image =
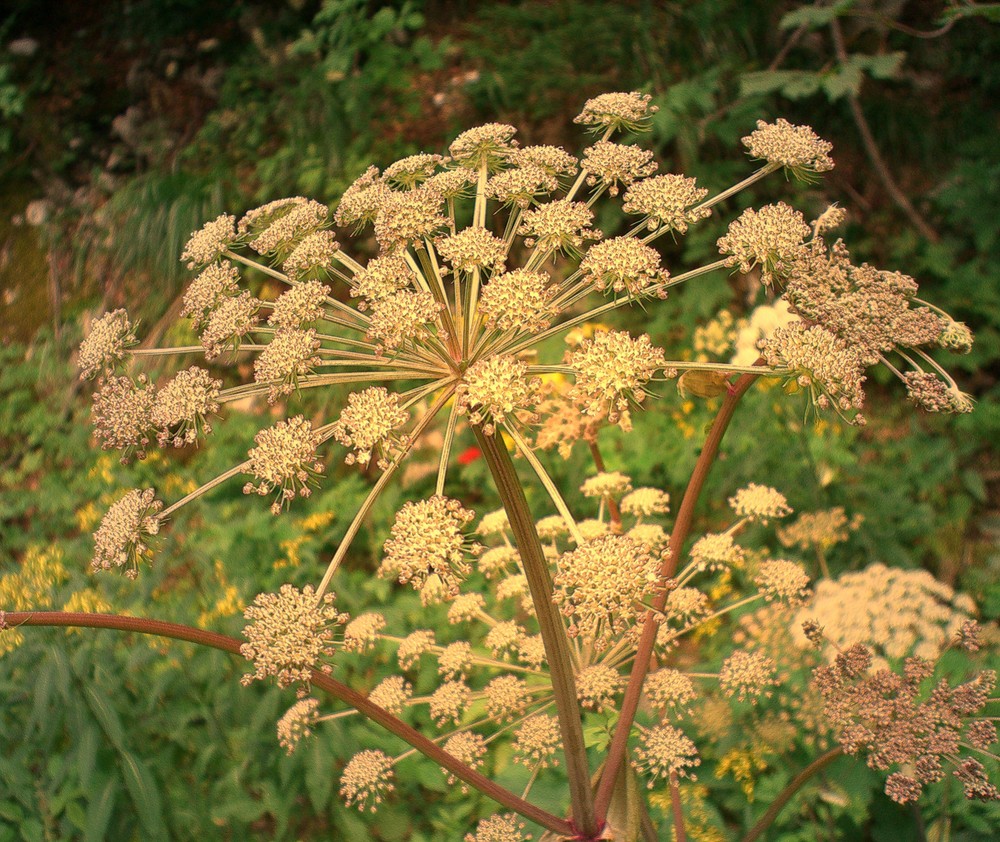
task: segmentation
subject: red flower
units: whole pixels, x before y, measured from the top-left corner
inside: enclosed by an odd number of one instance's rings
[[[457,460],[460,465],[468,465],[481,458],[482,454],[479,448],[475,446],[470,446],[458,456]]]

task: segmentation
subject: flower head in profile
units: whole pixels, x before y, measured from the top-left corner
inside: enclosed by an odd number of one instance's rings
[[[741,140],[752,158],[783,166],[800,179],[812,174],[822,173],[833,169],[834,164],[828,153],[832,150],[832,144],[819,138],[810,127],[793,125],[779,117],[773,124],[758,119],[756,130]]]
[[[659,110],[658,106],[650,104],[652,96],[633,91],[602,94],[586,101],[581,113],[574,118],[574,122],[590,127],[595,131],[613,131],[636,132],[648,130],[651,116]]]
[[[361,811],[367,810],[374,814],[386,795],[394,789],[393,760],[382,751],[368,749],[355,754],[344,769],[340,781],[340,794],[348,807],[354,806]]]
[[[137,578],[139,561],[150,556],[149,538],[158,535],[161,521],[160,513],[164,504],[155,498],[154,489],[133,490],[127,493],[108,510],[94,535],[95,550],[91,566],[94,571],[118,569],[131,579]]]
[[[185,246],[181,256],[181,261],[185,263],[189,269],[208,265],[217,259],[231,245],[236,241],[235,217],[228,214],[222,214],[214,220],[205,224],[199,231],[193,233]]]
[[[77,364],[80,369],[80,379],[90,379],[96,375],[112,371],[128,358],[130,348],[138,343],[133,326],[125,309],[118,309],[103,316],[95,321],[87,337],[80,346]]]
[[[263,496],[276,491],[276,497],[271,509],[276,515],[297,496],[306,497],[311,494],[310,482],[324,469],[322,463],[315,454],[322,438],[302,416],[296,416],[259,432],[254,439],[256,446],[249,451],[248,472],[254,476],[258,483],[248,482],[244,487],[244,493],[256,493]]]
[[[796,261],[805,253],[804,239],[812,232],[802,214],[784,203],[779,202],[757,210],[749,208],[729,226],[728,233],[717,241],[719,252],[726,256],[726,266],[736,266],[744,274],[759,266],[761,270],[761,281],[768,286],[790,275]]]

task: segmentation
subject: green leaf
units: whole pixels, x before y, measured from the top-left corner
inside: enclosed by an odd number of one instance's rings
[[[88,706],[104,732],[106,737],[120,754],[125,754],[125,732],[117,712],[110,706],[105,698],[92,686],[88,684],[84,686],[83,693]]]
[[[90,801],[87,806],[86,823],[84,830],[84,842],[100,842],[106,838],[106,832],[118,792],[118,785],[114,778],[109,778],[97,796]],[[97,781],[92,781],[93,787],[92,791],[96,789]]]
[[[321,740],[313,739],[308,742],[306,751],[305,764],[305,781],[310,800],[317,813],[324,812],[330,799],[333,783],[333,773],[331,761]]]
[[[812,95],[819,90],[823,77],[815,72],[797,71],[757,71],[743,74],[740,79],[740,97],[752,97],[778,92],[792,99],[797,99]]]
[[[784,15],[779,24],[780,29],[791,29],[804,25],[811,29],[818,28],[827,25],[837,18],[845,14],[854,4],[854,0],[839,0],[830,6],[810,5],[795,10]]]
[[[167,828],[164,822],[162,806],[157,783],[145,764],[129,751],[120,751],[120,767],[131,799],[144,830],[146,838],[164,839],[168,837]]]

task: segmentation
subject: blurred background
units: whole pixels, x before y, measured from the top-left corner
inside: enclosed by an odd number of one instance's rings
[[[833,143],[836,168],[813,186],[768,179],[721,207],[716,218],[662,249],[671,272],[714,259],[716,238],[745,205],[784,199],[813,217],[834,201],[850,211],[844,235],[856,259],[915,276],[926,298],[969,324],[978,338],[971,354],[948,361],[959,384],[979,402],[972,415],[939,418],[906,406],[900,384],[870,378],[869,424],[863,431],[803,416],[804,399],[756,389],[730,432],[703,506],[707,527],[725,515],[725,497],[750,480],[778,487],[797,511],[842,507],[858,526],[829,562],[833,575],[877,562],[930,571],[940,582],[973,595],[985,620],[1000,617],[1000,459],[994,446],[1000,435],[1000,157],[1000,4],[926,0],[749,3],[556,0],[550,2],[151,0],[129,2],[8,0],[0,14],[0,607],[129,611],[239,634],[242,608],[258,591],[315,580],[365,493],[367,481],[332,458],[322,490],[280,519],[228,486],[176,517],[154,566],[133,583],[89,575],[90,534],[122,489],[152,485],[171,500],[241,460],[268,407],[252,405],[228,413],[208,446],[123,467],[89,439],[89,388],[76,380],[74,352],[93,317],[121,305],[140,321],[144,345],[185,341],[187,327],[175,325],[186,274],[178,258],[189,233],[225,210],[236,214],[278,197],[304,195],[331,204],[366,167],[418,152],[443,152],[458,131],[488,121],[513,123],[523,144],[557,144],[576,154],[589,142],[572,122],[586,98],[607,91],[645,90],[660,109],[642,143],[656,150],[661,172],[684,172],[715,193],[752,171],[739,141],[761,117],[807,124]],[[33,630],[0,641],[0,839],[457,839],[488,806],[453,791],[432,767],[419,788],[413,775],[371,827],[339,804],[336,767],[361,746],[389,744],[387,736],[350,719],[340,720],[289,759],[277,746],[272,724],[292,699],[273,688],[239,689],[240,664],[217,653],[100,633]],[[774,839],[989,839],[997,812],[956,799],[929,806],[922,817],[887,800],[864,770],[849,782],[829,780],[816,808],[787,814]],[[677,293],[666,304],[620,314],[615,324],[648,333],[671,354],[730,358],[740,323],[762,299],[755,279],[721,273]],[[607,437],[607,466],[679,496],[714,406],[665,384],[632,438]],[[393,588],[371,575],[392,513],[403,498],[426,492],[436,440],[429,438],[400,486],[383,498],[354,548],[338,590],[346,610],[386,603]],[[496,506],[470,437],[451,493],[485,512]],[[745,797],[734,782],[732,798],[707,804],[702,840],[743,822]],[[774,794],[811,755],[800,745],[760,772],[759,791]],[[569,497],[590,468],[583,452],[551,462]],[[420,602],[401,591],[384,610],[391,622],[416,623]],[[374,678],[347,658],[341,676],[365,690]],[[334,392],[305,409],[329,416],[343,399]],[[622,217],[610,206],[597,221],[605,232],[619,231]],[[248,373],[229,363],[218,374],[233,383]],[[362,236],[354,252],[368,258],[376,246]]]

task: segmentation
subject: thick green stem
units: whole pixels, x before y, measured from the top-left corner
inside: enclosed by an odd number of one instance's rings
[[[604,816],[612,796],[616,776],[626,752],[628,738],[638,707],[642,689],[649,667],[660,618],[666,602],[667,590],[664,586],[652,600],[652,608],[646,615],[632,670],[623,700],[619,719],[609,748],[605,769],[596,793],[596,808],[599,818]],[[691,476],[676,518],[670,541],[670,551],[664,559],[659,572],[659,583],[664,584],[677,570],[693,520],[694,510],[708,473],[716,458],[721,441],[732,418],[739,400],[757,379],[756,374],[743,374],[727,394],[708,434]]]
[[[571,824],[529,803],[472,769],[416,730],[358,692],[318,671],[312,671],[311,683],[388,730],[468,784],[500,804],[562,836],[570,836],[574,831]],[[156,620],[115,615],[68,612],[9,612],[3,616],[5,627],[41,626],[110,629],[182,640],[241,656],[240,641],[234,638],[188,626]]]
[[[586,839],[592,839],[597,832],[587,757],[583,739],[581,715],[577,697],[571,648],[563,620],[553,600],[553,586],[548,566],[523,489],[520,484],[512,460],[499,435],[486,436],[479,425],[473,425],[478,444],[492,475],[507,514],[515,539],[537,617],[551,677],[564,750],[575,828]]]
[[[800,788],[813,776],[843,754],[843,749],[839,745],[819,757],[806,767],[788,784],[771,804],[761,818],[743,838],[741,842],[756,842],[773,822],[784,807]]]

